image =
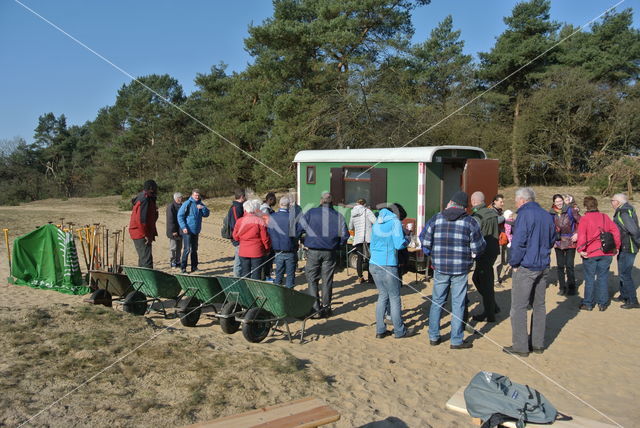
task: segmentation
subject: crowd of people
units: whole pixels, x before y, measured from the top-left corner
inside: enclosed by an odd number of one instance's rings
[[[516,191],[514,211],[504,209],[504,196],[499,194],[488,205],[482,192],[453,194],[445,209],[431,217],[417,238],[409,223],[403,226],[407,211],[398,203],[378,207],[376,215],[363,198],[353,206],[348,225],[341,213],[334,208],[331,193],[323,193],[318,206],[303,212],[291,195],[279,198],[270,191],[263,200],[247,199],[243,190],[237,190],[224,222],[234,249],[233,276],[271,281],[287,288],[294,288],[300,247],[306,252],[305,274],[309,293],[315,298],[314,311],[316,318],[332,317],[333,279],[339,255],[349,238],[357,255],[357,284],[374,283],[378,291],[376,307],[376,338],[406,338],[416,334],[415,329],[407,328],[403,322],[400,290],[410,242],[428,258],[434,281],[429,316],[429,341],[432,346],[441,344],[440,323],[443,306],[451,295],[452,309],[450,349],[467,349],[473,346],[463,338],[468,319],[468,276],[473,271],[471,281],[481,297],[482,310],[471,317],[476,322],[494,323],[500,310],[494,292],[508,276],[512,277],[510,317],[513,344],[502,351],[521,356],[543,352],[546,317],[545,297],[553,249],[556,255],[559,296],[578,295],[575,267],[576,252],[581,256],[585,288],[579,309],[605,311],[612,301],[622,302],[622,309],[640,308],[631,273],[640,242],[640,229],[636,212],[623,193],[612,196],[613,219],[599,211],[597,198],[585,196],[583,214],[571,195],[554,194],[549,211],[541,207],[532,188],[521,188]],[[198,272],[198,241],[203,219],[211,214],[195,188],[185,203],[181,193],[175,193],[166,211],[167,236],[170,241],[169,264],[185,273],[190,262],[191,272]],[[142,267],[153,268],[152,243],[157,235],[155,224],[159,214],[156,203],[157,184],[151,180],[145,182],[143,191],[134,198],[129,230]],[[620,287],[619,295],[610,298],[608,290],[609,268],[615,255],[617,259]],[[527,312],[532,309],[531,324],[527,329]]]

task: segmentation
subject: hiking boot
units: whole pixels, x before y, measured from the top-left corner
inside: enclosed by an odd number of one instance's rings
[[[545,348],[543,347],[532,347],[531,351],[534,353],[541,354],[544,352]]]
[[[450,345],[450,349],[454,350],[463,349],[469,349],[473,347],[473,345],[472,343],[464,342],[458,345]]]
[[[394,337],[397,339],[408,338],[416,335],[417,334],[417,330],[414,328],[408,328],[403,336],[398,337]]]
[[[626,299],[621,296],[622,295],[618,295],[611,298],[611,300],[615,302],[626,302]]]
[[[620,306],[623,309],[633,309],[640,308],[640,304],[636,302],[637,303],[626,303]]]
[[[604,305],[598,305],[599,309],[599,311],[604,312],[608,308],[608,304]]]
[[[385,330],[385,332],[380,334],[376,334],[376,339],[382,339],[389,336],[393,334],[392,331],[388,330]]]
[[[181,269],[181,273],[183,274],[187,274],[187,270],[185,269]]]
[[[579,310],[590,311],[594,310],[592,309],[594,308],[585,304],[581,304],[579,307]]]
[[[440,344],[441,342],[441,338],[436,339],[438,340],[430,340],[429,342],[431,346],[436,346]]]
[[[522,352],[514,350],[512,346],[507,346],[509,347],[503,347],[502,351],[508,354],[523,357],[528,357],[529,353],[530,352]]]

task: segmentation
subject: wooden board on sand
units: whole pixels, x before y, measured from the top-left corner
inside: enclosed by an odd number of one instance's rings
[[[581,417],[570,415],[573,419],[569,421],[556,421],[552,424],[542,424],[526,423],[527,427],[548,427],[550,426],[562,428],[602,428],[615,427],[615,426]],[[463,386],[447,401],[446,408],[460,413],[468,415],[464,397],[464,390],[467,386]],[[516,428],[516,424],[513,422],[504,422],[502,425],[509,428]],[[475,420],[479,421],[479,419],[473,418]]]
[[[184,428],[244,428],[249,427],[272,428],[308,428],[321,426],[339,420],[340,414],[318,398],[310,397],[259,409],[206,422],[198,423]]]

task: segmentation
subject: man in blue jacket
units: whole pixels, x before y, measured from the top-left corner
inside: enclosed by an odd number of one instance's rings
[[[268,224],[268,231],[271,241],[272,248],[275,253],[275,284],[282,285],[285,274],[286,272],[286,288],[293,288],[295,285],[295,273],[297,260],[298,238],[297,238],[300,227],[297,222],[292,229],[290,220],[296,216],[292,209],[290,213],[290,208],[291,202],[289,197],[285,196],[280,199],[279,206],[279,210],[271,215]]]
[[[181,272],[186,274],[187,260],[191,253],[191,272],[196,272],[198,269],[198,239],[202,224],[202,218],[210,216],[209,210],[200,199],[200,190],[194,189],[190,197],[180,208],[178,212],[178,222],[182,232],[183,244],[183,252],[181,262]]]
[[[527,308],[531,295],[533,295],[533,311],[531,323],[531,343],[533,352],[540,353],[544,352],[544,339],[546,323],[546,310],[545,303],[546,279],[550,264],[550,253],[556,241],[556,232],[553,219],[535,200],[535,192],[530,188],[519,188],[515,195],[517,213],[511,245],[511,253],[509,262],[513,270],[512,278],[511,307],[510,315],[512,328],[512,346],[502,348],[504,352],[524,357],[529,355],[529,334],[527,330]]]
[[[332,195],[327,192],[321,196],[321,205],[306,212],[300,220],[300,233],[306,233],[303,244],[308,248],[305,272],[309,288],[309,293],[317,299],[313,309],[319,312],[320,317],[328,317],[332,314],[331,304],[333,280],[337,259],[338,248],[345,245],[349,236],[345,220],[343,216],[332,207]],[[322,278],[322,305],[320,302],[318,286]]]

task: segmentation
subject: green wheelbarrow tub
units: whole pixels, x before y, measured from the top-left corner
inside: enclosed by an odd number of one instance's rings
[[[303,319],[313,313],[313,306],[316,299],[308,294],[297,291],[269,282],[246,279],[246,285],[256,301],[256,305],[261,307],[270,313],[276,318],[290,318]]]
[[[92,286],[95,285],[99,289],[107,291],[110,295],[123,297],[133,290],[131,282],[128,276],[120,273],[91,270],[90,274]]]
[[[212,276],[196,275],[176,274],[175,277],[180,285],[186,296],[195,297],[204,305],[222,304],[225,300],[225,295],[221,285],[217,277]]]
[[[234,302],[246,309],[248,309],[254,306],[255,298],[249,290],[247,286],[245,278],[216,276],[228,302]]]
[[[167,299],[176,299],[180,295],[181,289],[177,279],[173,275],[160,271],[152,269],[139,267],[124,266],[124,271],[131,281],[133,288],[141,292],[146,296],[158,299],[162,298]]]

